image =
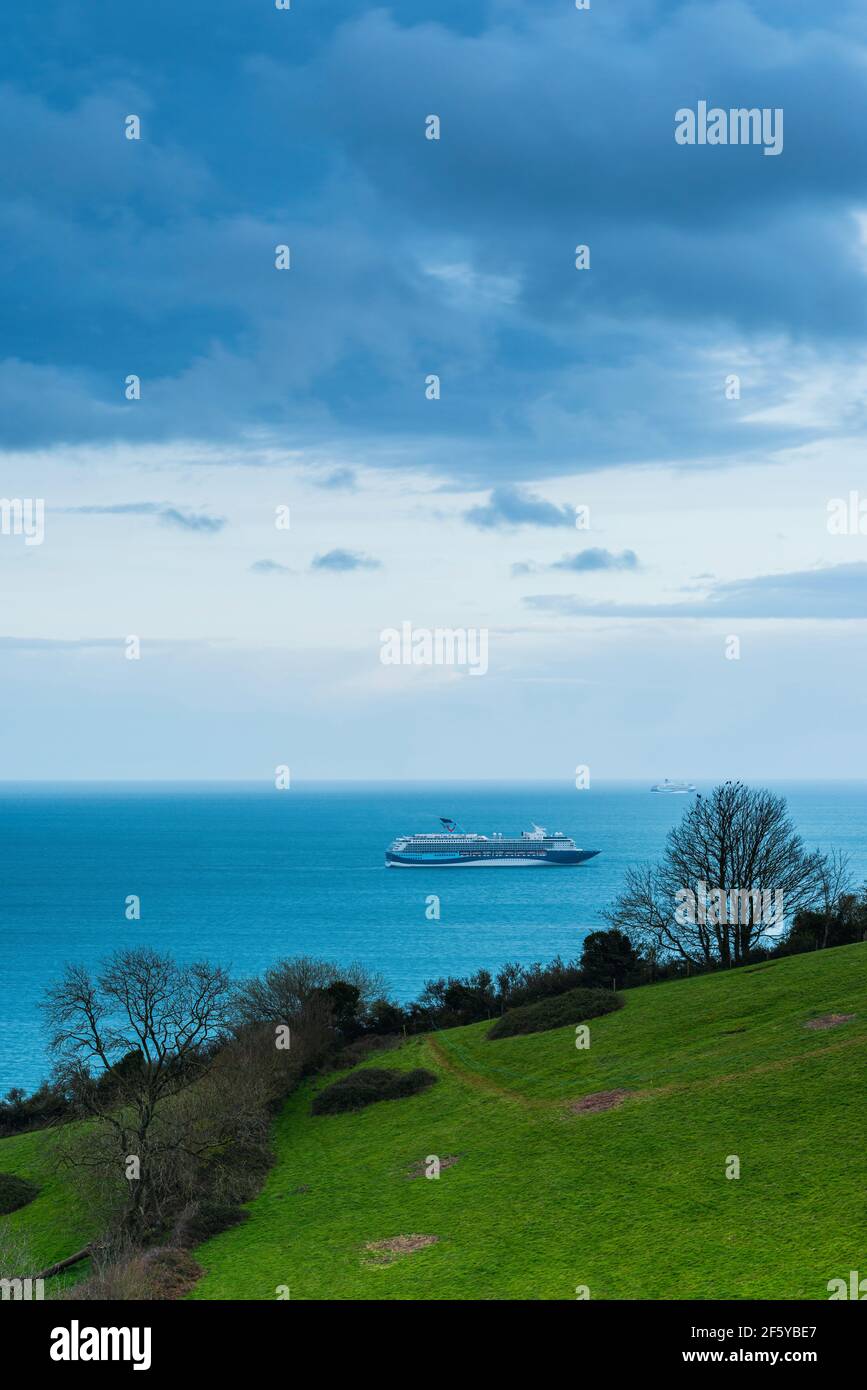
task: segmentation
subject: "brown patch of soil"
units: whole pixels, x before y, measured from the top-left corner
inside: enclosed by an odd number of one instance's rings
[[[440,1238],[435,1235],[409,1234],[366,1244],[364,1248],[370,1257],[365,1263],[376,1266],[385,1266],[393,1263],[402,1256],[413,1253],[438,1242]]]
[[[569,1109],[573,1113],[594,1113],[616,1108],[632,1093],[626,1089],[617,1089],[615,1090],[593,1093],[570,1103]]]
[[[414,1164],[406,1175],[407,1179],[413,1179],[426,1176],[427,1168],[427,1160],[421,1160]],[[451,1155],[439,1159],[440,1171],[453,1166],[460,1160],[461,1155]]]
[[[856,1014],[830,1014],[806,1022],[803,1027],[814,1030],[824,1030],[837,1027],[853,1019]]]

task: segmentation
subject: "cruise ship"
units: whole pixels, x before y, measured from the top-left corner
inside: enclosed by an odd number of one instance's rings
[[[697,788],[694,784],[681,781],[673,781],[666,778],[662,783],[655,784],[650,788],[651,792],[674,794],[687,794],[696,792]]]
[[[495,833],[490,836],[462,832],[452,819],[440,818],[443,830],[439,832],[397,837],[386,851],[385,862],[388,867],[469,867],[572,866],[583,863],[600,852],[578,848],[572,839],[559,832],[549,835],[545,829],[536,825],[516,836]]]

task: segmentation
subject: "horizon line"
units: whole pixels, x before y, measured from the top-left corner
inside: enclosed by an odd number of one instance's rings
[[[274,789],[273,777],[191,777],[157,778],[77,777],[61,778],[47,776],[30,778],[0,778],[0,787],[99,786],[154,786],[240,786]],[[376,785],[399,786],[427,785],[474,786],[572,786],[572,779],[548,776],[518,778],[414,777],[393,778],[371,777],[319,778],[293,778],[291,786],[281,789],[291,791],[293,786],[319,786]],[[793,783],[800,785],[855,785],[867,783],[867,777],[798,777],[761,774],[757,776],[713,774],[706,776],[699,774],[690,779],[701,783],[716,785],[727,781]],[[644,776],[596,776],[595,785],[644,785],[650,782],[652,774]],[[575,790],[594,790],[592,785]]]

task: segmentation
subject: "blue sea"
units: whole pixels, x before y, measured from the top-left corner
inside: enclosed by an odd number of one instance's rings
[[[145,943],[187,961],[204,958],[226,964],[238,978],[253,975],[283,957],[305,953],[345,964],[356,959],[383,974],[393,996],[406,1002],[432,977],[579,954],[585,934],[604,925],[602,911],[618,894],[627,865],[660,856],[667,831],[683,815],[689,797],[652,795],[646,785],[614,783],[580,791],[558,784],[311,784],[286,790],[236,784],[88,785],[5,784],[0,791],[0,1095],[16,1084],[32,1089],[49,1071],[38,1004],[46,986],[68,961],[94,965],[116,948]],[[397,834],[438,829],[439,816],[453,816],[464,830],[517,832],[537,822],[602,853],[577,869],[385,869],[384,849]],[[808,844],[849,852],[856,883],[867,879],[867,783],[776,785],[787,797],[794,822]],[[126,921],[125,901],[133,893],[141,898],[141,920]],[[440,920],[426,917],[426,898],[433,893],[441,898]]]

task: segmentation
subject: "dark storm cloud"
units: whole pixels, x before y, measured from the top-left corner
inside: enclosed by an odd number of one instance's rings
[[[777,403],[783,371],[846,362],[867,326],[867,288],[856,209],[867,200],[866,22],[857,7],[745,0],[610,7],[441,3],[435,11],[412,0],[394,13],[352,2],[305,24],[293,13],[210,0],[144,13],[96,0],[52,25],[18,7],[0,58],[0,169],[7,194],[0,220],[7,274],[0,297],[0,443],[25,448],[59,442],[188,438],[238,443],[253,429],[290,448],[351,446],[359,465],[388,461],[448,472],[471,488],[639,461],[715,462],[749,458],[816,436],[818,428],[757,421],[761,408]],[[784,108],[785,149],[775,160],[752,148],[679,147],[673,139],[674,111],[699,101]],[[740,348],[760,367],[744,374],[742,402],[725,401],[721,384]],[[122,123],[130,111],[142,115],[142,140],[126,141]],[[142,376],[142,401],[122,399],[128,372]],[[274,246],[291,244],[292,270],[274,270]],[[860,399],[840,423],[850,432],[866,424]],[[575,244],[591,245],[591,270],[574,270]],[[441,141],[423,139],[427,113],[441,115]],[[425,400],[427,374],[441,376],[441,399]]]

